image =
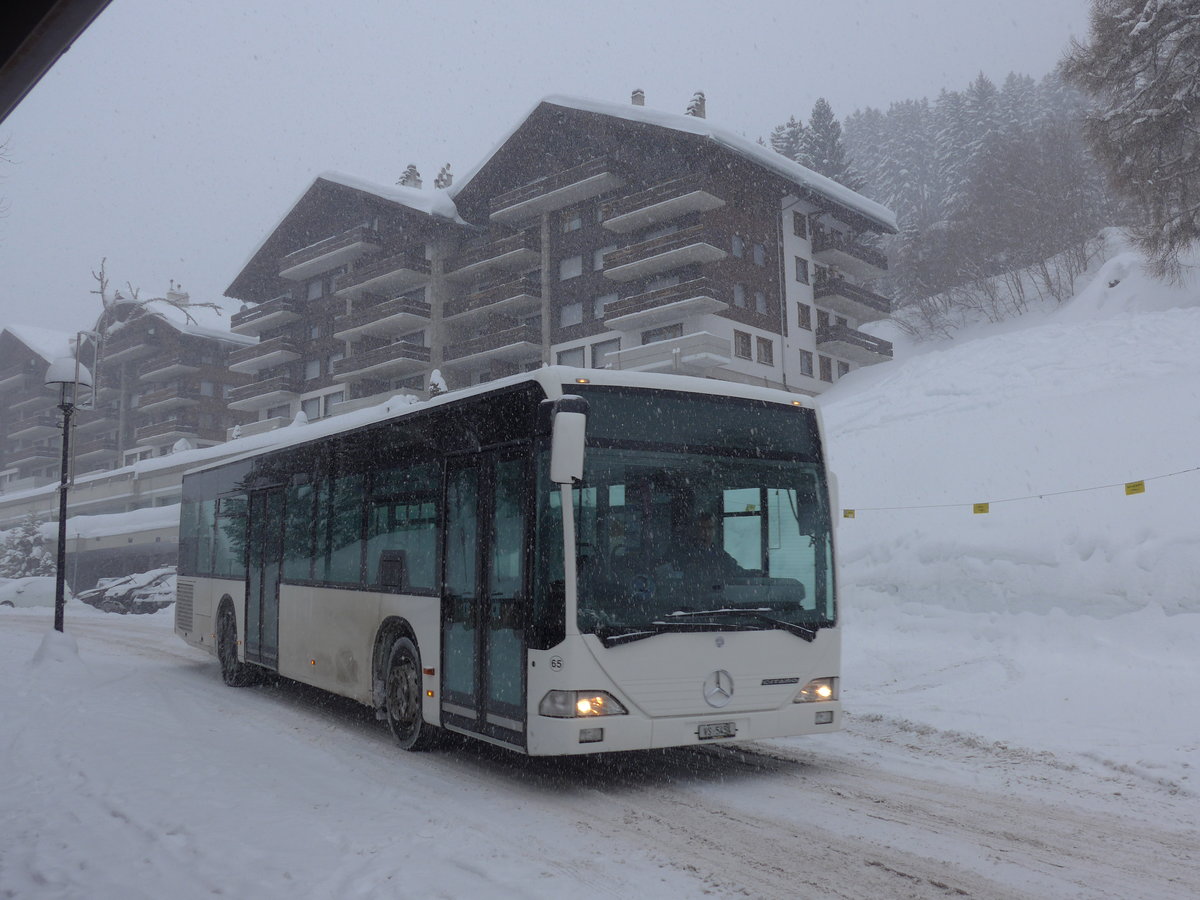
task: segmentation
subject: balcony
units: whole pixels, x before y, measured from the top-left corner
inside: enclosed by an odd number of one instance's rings
[[[172,409],[195,405],[199,401],[200,391],[199,381],[186,381],[173,384],[142,394],[139,399],[138,411],[145,413],[151,412],[162,413]]]
[[[731,363],[729,340],[707,332],[696,332],[679,337],[612,352],[605,357],[610,368],[633,371],[662,372],[697,375],[703,375],[713,368]]]
[[[38,465],[43,465],[53,462],[58,462],[61,458],[61,448],[57,446],[42,445],[11,450],[4,454],[5,467],[12,467]]]
[[[198,358],[187,356],[181,356],[177,351],[160,355],[144,363],[139,369],[140,380],[144,382],[160,382],[173,380],[185,375],[189,375],[199,371],[201,364]]]
[[[890,342],[871,336],[845,325],[832,324],[827,326],[818,326],[816,330],[816,344],[820,351],[863,365],[867,365],[892,360],[893,348]]]
[[[0,374],[0,391],[7,393],[41,388],[41,384],[35,374],[24,368],[10,371],[6,374]]]
[[[113,333],[106,335],[103,342],[102,362],[106,364],[123,364],[148,358],[160,352],[160,348],[154,340],[154,328],[144,329],[137,327],[125,326]]]
[[[300,355],[296,345],[287,337],[281,336],[245,348],[231,354],[228,358],[228,368],[231,372],[254,374],[266,369],[299,359]]]
[[[425,258],[424,245],[415,248],[411,248],[383,257],[368,257],[355,264],[353,270],[337,278],[335,294],[356,297],[367,291],[387,295],[393,295],[401,293],[428,281],[430,276],[430,262]]]
[[[701,277],[676,285],[631,296],[610,304],[604,310],[606,327],[618,330],[639,330],[677,321],[681,321],[687,317],[721,312],[729,308],[727,300],[728,290],[711,278]]]
[[[422,300],[406,296],[399,296],[336,318],[334,337],[343,340],[356,341],[363,336],[382,337],[395,337],[428,325],[431,313],[430,305]]]
[[[353,381],[365,378],[391,378],[404,377],[424,370],[430,362],[430,348],[421,345],[400,341],[369,351],[357,353],[337,361],[334,365],[334,377]]]
[[[887,259],[885,254],[878,250],[860,243],[847,235],[831,231],[814,229],[812,235],[812,247],[814,259],[822,264],[832,266],[857,278],[864,279],[877,278],[887,273]]]
[[[61,430],[61,416],[50,414],[41,414],[22,418],[12,423],[8,433],[9,439],[33,439],[47,437]]]
[[[473,338],[445,348],[444,355],[444,368],[461,368],[486,362],[501,361],[513,363],[521,362],[540,355],[542,346],[540,328],[529,325],[517,325]]]
[[[510,225],[550,211],[561,209],[620,187],[624,181],[607,159],[601,157],[536,180],[520,187],[494,197],[490,204],[490,219]]]
[[[281,261],[280,276],[288,280],[299,281],[351,262],[366,253],[378,251],[382,245],[379,234],[364,223],[341,234],[332,236],[285,255]]]
[[[509,315],[530,315],[537,312],[541,305],[541,280],[528,275],[514,280],[490,286],[463,296],[447,300],[444,307],[444,319],[449,320],[460,320],[470,316],[486,313],[503,313]]]
[[[299,304],[289,295],[281,295],[263,303],[250,307],[232,315],[230,322],[230,330],[238,334],[256,336],[263,332],[298,320],[302,317],[299,311]]]
[[[695,225],[670,234],[660,236],[606,254],[604,258],[604,276],[617,281],[627,281],[652,275],[695,263],[711,263],[725,258],[728,254],[719,245],[726,243],[712,231],[703,225]]]
[[[150,442],[163,443],[176,441],[182,438],[196,438],[200,431],[198,422],[194,417],[184,416],[168,421],[144,425],[137,428],[135,432],[135,438],[138,445]]]
[[[228,408],[232,410],[254,412],[297,400],[299,395],[294,379],[286,375],[280,375],[233,389],[229,396]]]
[[[118,445],[115,438],[102,438],[78,443],[74,449],[75,460],[79,463],[94,464],[106,459],[115,459],[118,452]]]
[[[891,300],[840,278],[829,278],[814,284],[814,301],[839,314],[863,323],[888,317],[891,313]]]
[[[99,431],[104,431],[114,428],[116,424],[117,409],[109,404],[88,410],[84,409],[78,410],[75,417],[74,430],[76,434],[89,434]]]
[[[726,201],[711,192],[710,187],[700,175],[688,175],[661,183],[650,188],[606,204],[602,208],[602,227],[617,233],[627,233],[661,222],[667,222],[688,214],[707,211],[724,206]]]
[[[453,257],[448,263],[446,270],[449,277],[456,280],[464,280],[475,277],[491,269],[504,269],[517,272],[539,267],[541,259],[541,246],[540,233],[536,228],[528,230],[491,241],[481,246],[465,250]]]

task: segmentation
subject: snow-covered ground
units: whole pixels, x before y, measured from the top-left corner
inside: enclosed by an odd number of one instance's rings
[[[842,506],[856,511],[839,525],[845,632],[846,731],[820,737],[594,759],[530,760],[482,746],[404,755],[367,710],[287,684],[236,690],[221,685],[216,664],[173,637],[171,611],[139,617],[106,615],[71,601],[65,637],[49,633],[51,609],[0,609],[0,898],[243,897],[865,897],[1192,898],[1200,894],[1200,669],[1195,660],[1200,641],[1200,355],[1200,295],[1147,282],[1127,257],[1116,257],[1072,304],[1043,317],[961,336],[954,344],[908,350],[897,363],[855,373],[827,395],[824,404]],[[1124,483],[1145,479],[1145,493],[1125,494]]]

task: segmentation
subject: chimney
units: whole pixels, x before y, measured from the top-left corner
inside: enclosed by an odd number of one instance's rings
[[[631,100],[633,106],[645,106],[645,92],[641,89],[636,89],[632,91]]]
[[[171,280],[169,289],[165,296],[167,300],[174,303],[183,303],[189,300],[189,294],[183,290],[183,286]]]
[[[686,114],[700,118],[706,118],[706,104],[704,92],[697,91],[694,95],[691,101],[688,105]]]
[[[397,184],[401,186],[416,188],[422,188],[422,180],[415,164],[409,164]]]
[[[440,189],[450,188],[453,180],[453,176],[450,163],[448,163],[443,166],[435,180],[434,187]]]

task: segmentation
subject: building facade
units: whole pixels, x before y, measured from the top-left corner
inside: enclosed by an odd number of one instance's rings
[[[890,302],[869,287],[887,268],[886,258],[869,244],[872,236],[896,231],[891,211],[764,148],[707,123],[701,100],[687,116],[647,110],[636,97],[629,107],[556,97],[544,100],[456,187],[439,175],[438,186],[424,190],[411,166],[401,187],[383,187],[331,172],[318,178],[258,248],[226,293],[247,305],[233,317],[232,330],[259,340],[234,356],[230,367],[251,379],[231,396],[230,407],[256,416],[255,428],[275,427],[298,415],[323,416],[398,392],[422,393],[436,370],[450,389],[553,363],[684,373],[816,394],[859,365],[891,359],[891,345],[860,330],[861,324],[890,315]]]

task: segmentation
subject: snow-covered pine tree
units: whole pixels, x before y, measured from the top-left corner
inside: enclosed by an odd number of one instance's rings
[[[1131,230],[1135,241],[1150,258],[1152,270],[1163,276],[1179,273],[1178,253],[1200,239],[1200,2],[1196,0],[1092,0],[1089,42],[1074,42],[1062,65],[1066,78],[1092,96],[1097,106],[1087,115],[1085,131],[1094,152],[1106,168],[1115,189],[1136,205],[1142,218]]]
[[[47,544],[41,532],[43,521],[37,514],[31,512],[19,526],[6,532],[0,542],[0,577],[18,578],[53,575],[56,567],[55,554]]]
[[[855,191],[863,188],[862,180],[849,161],[842,140],[841,126],[827,100],[819,98],[814,105],[808,125],[804,131],[798,162],[813,170]]]
[[[789,159],[794,161],[798,160],[803,140],[804,128],[803,124],[791,115],[786,123],[777,126],[772,130],[769,140],[772,149]]]

